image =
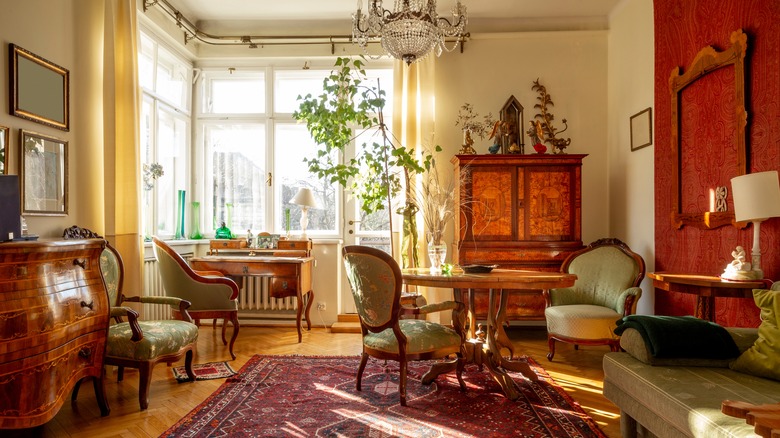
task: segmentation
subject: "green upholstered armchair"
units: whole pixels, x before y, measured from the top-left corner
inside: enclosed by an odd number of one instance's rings
[[[141,410],[147,409],[153,369],[158,362],[174,363],[185,357],[185,369],[190,381],[195,381],[195,376],[192,367],[193,352],[197,346],[198,328],[193,323],[186,309],[190,306],[188,301],[172,297],[127,297],[122,294],[124,267],[121,257],[114,247],[107,243],[100,257],[100,266],[111,307],[110,315],[114,320],[108,330],[107,341],[104,365],[118,366],[117,381],[123,381],[125,367],[135,368],[139,370],[139,401]],[[141,321],[137,312],[131,308],[122,306],[124,302],[152,303],[166,305],[176,308],[183,320],[167,320]],[[87,229],[74,226],[66,230],[63,237],[68,238],[101,238],[97,234]],[[76,399],[80,385],[76,384],[71,399]]]
[[[240,328],[237,314],[239,288],[236,282],[217,271],[195,271],[189,265],[179,254],[168,245],[157,237],[153,237],[153,247],[163,285],[166,295],[179,297],[188,301],[192,304],[188,311],[196,323],[203,319],[223,319],[222,332],[223,344],[228,345],[225,334],[228,319],[233,326],[233,333],[229,345],[229,352],[233,360],[236,356],[232,350]]]
[[[399,390],[401,406],[406,406],[407,361],[437,359],[457,355],[456,373],[461,389],[465,391],[465,384],[462,378],[465,334],[461,320],[464,304],[451,301],[412,308],[401,306],[402,275],[399,266],[390,255],[380,250],[366,246],[352,245],[343,248],[343,260],[361,324],[363,351],[356,379],[356,388],[360,392],[362,375],[369,357],[398,361],[400,366]],[[452,309],[455,329],[421,319],[399,319],[402,314],[422,315]]]
[[[631,251],[627,245],[619,240],[610,238],[597,240],[583,249],[570,254],[561,266],[561,272],[577,274],[575,285],[569,288],[553,289],[544,292],[546,305],[545,314],[547,324],[549,352],[547,358],[552,361],[555,351],[555,340],[577,345],[609,345],[612,351],[619,351],[619,338],[613,331],[616,327],[616,321],[625,316],[635,313],[637,302],[641,296],[642,289],[638,287],[645,275],[645,263],[641,256]]]

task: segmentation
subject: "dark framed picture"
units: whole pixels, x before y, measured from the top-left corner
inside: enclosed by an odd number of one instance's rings
[[[14,44],[9,44],[10,111],[12,115],[34,121],[49,126],[68,131],[69,127],[69,71]]]
[[[652,109],[649,107],[630,117],[630,123],[631,149],[633,151],[652,145]]]
[[[63,216],[68,214],[68,187],[67,142],[56,138],[20,129],[20,171],[22,206],[22,214],[50,216]]]

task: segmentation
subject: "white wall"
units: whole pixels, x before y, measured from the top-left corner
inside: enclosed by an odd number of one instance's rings
[[[624,0],[611,13],[608,43],[608,153],[609,197],[610,201],[609,220],[611,234],[626,242],[633,250],[643,256],[649,272],[653,272],[654,266],[654,149],[663,146],[655,144],[632,152],[630,140],[630,117],[646,108],[654,106],[654,37],[652,0]],[[654,291],[651,281],[645,279],[642,285],[643,295],[638,304],[638,313],[652,314],[654,307]]]
[[[538,111],[534,108],[538,95],[531,88],[536,78],[545,86],[555,105],[547,109],[555,115],[554,127],[563,129],[562,120],[567,118],[569,129],[560,136],[572,138],[571,145],[566,149],[566,153],[589,154],[583,159],[582,178],[582,233],[584,243],[609,236],[609,199],[604,194],[608,192],[607,117],[607,33],[603,31],[486,34],[474,35],[462,54],[456,52],[444,54],[436,62],[436,141],[443,147],[445,156],[455,155],[461,146],[462,132],[454,125],[458,111],[465,102],[470,102],[481,116],[490,112],[497,119],[501,108],[512,94],[524,108],[525,129]],[[474,147],[479,154],[485,154],[492,141],[475,139]],[[526,136],[526,154],[534,152]]]

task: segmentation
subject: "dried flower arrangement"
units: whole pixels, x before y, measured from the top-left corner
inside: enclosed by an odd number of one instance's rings
[[[143,164],[143,188],[145,191],[149,191],[153,189],[154,185],[154,181],[160,177],[164,174],[162,165],[155,163],[149,164]]]
[[[491,112],[483,117],[481,121],[478,119],[480,118],[479,114],[475,112],[473,106],[469,103],[464,103],[459,110],[456,120],[455,125],[460,127],[464,130],[468,130],[473,134],[477,136],[481,139],[485,138],[493,127],[495,123]]]
[[[559,154],[564,153],[564,149],[572,142],[570,138],[559,138],[555,137],[568,129],[567,119],[561,119],[565,129],[559,131],[551,124],[554,119],[554,115],[548,111],[548,106],[553,106],[554,104],[550,96],[547,92],[546,87],[540,84],[539,79],[533,82],[532,90],[536,91],[540,94],[536,99],[540,102],[534,105],[540,112],[535,115],[535,118],[540,119],[541,127],[544,136],[541,140],[548,143],[552,146],[554,153]],[[528,135],[534,137],[529,129]],[[538,134],[535,128],[533,134]]]

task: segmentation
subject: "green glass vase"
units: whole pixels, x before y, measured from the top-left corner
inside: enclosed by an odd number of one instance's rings
[[[178,190],[177,202],[176,223],[175,234],[174,239],[185,239],[184,225],[185,221],[184,220],[185,193],[185,190]]]
[[[191,221],[192,227],[190,235],[190,239],[198,240],[203,238],[200,229],[200,203],[195,201],[191,203]]]

